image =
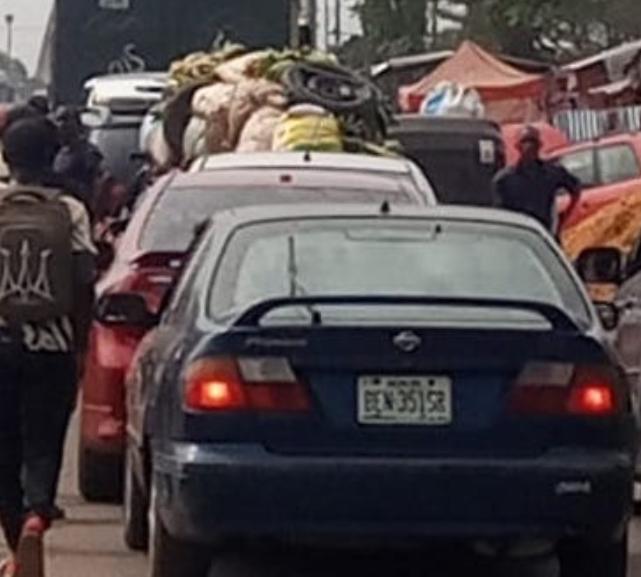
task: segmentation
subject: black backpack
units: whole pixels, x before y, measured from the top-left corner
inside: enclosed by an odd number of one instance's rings
[[[73,296],[72,222],[68,206],[61,199],[62,192],[54,189],[18,186],[0,192],[0,316],[11,325],[52,320],[67,315],[72,311]]]

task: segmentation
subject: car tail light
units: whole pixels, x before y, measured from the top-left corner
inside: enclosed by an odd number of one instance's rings
[[[171,287],[184,259],[181,253],[149,253],[139,257],[132,263],[126,275],[115,287],[115,292],[130,292],[142,295],[152,311],[157,311],[167,291]]]
[[[186,374],[185,395],[185,404],[187,409],[197,411],[256,411],[279,412],[301,412],[310,410],[310,400],[305,386],[298,380],[286,358],[248,358],[236,359],[226,358],[209,358],[198,360],[189,367]]]
[[[538,415],[570,415],[604,417],[611,416],[619,412],[621,405],[620,393],[616,383],[616,375],[607,366],[576,366],[571,364],[551,363],[530,363],[524,368],[517,379],[510,398],[510,409],[512,413]]]

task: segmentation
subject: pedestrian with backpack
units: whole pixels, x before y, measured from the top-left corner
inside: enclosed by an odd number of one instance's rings
[[[87,211],[81,203],[61,190],[47,187],[57,145],[56,132],[45,117],[23,119],[12,123],[3,135],[3,153],[11,174],[11,184],[0,193],[0,520],[11,555],[0,572],[1,577],[43,577],[43,536],[50,525],[61,465],[67,427],[76,402],[79,362],[86,348],[93,301],[94,253]]]

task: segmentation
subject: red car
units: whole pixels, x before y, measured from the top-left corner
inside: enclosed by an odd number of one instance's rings
[[[163,178],[144,194],[125,232],[119,241],[115,260],[98,286],[98,296],[120,292],[143,294],[152,309],[157,309],[181,268],[186,252],[193,241],[196,226],[217,211],[248,205],[301,202],[384,202],[429,205],[437,203],[431,187],[415,164],[406,159],[389,159],[346,154],[285,154],[220,155],[193,168],[191,173],[176,173]],[[96,501],[117,499],[121,495],[125,416],[124,382],[127,370],[144,333],[139,329],[95,323],[92,330],[83,386],[80,441],[79,488],[86,499]]]
[[[549,159],[557,161],[578,178],[583,185],[583,194],[580,203],[563,221],[564,228],[572,227],[603,207],[615,201],[623,195],[636,190],[641,191],[641,134],[619,134],[592,141],[569,146],[558,149],[549,155]],[[559,197],[559,208],[562,213],[567,208],[569,201],[566,194]]]

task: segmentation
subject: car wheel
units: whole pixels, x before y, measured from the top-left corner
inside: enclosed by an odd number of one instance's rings
[[[146,492],[141,485],[136,475],[131,462],[131,449],[128,449],[126,453],[124,480],[124,537],[126,545],[132,550],[137,551],[146,551],[148,546],[149,533],[148,528],[148,501]]]
[[[181,541],[171,536],[164,526],[162,520],[158,514],[156,502],[157,492],[152,482],[149,512],[149,577],[207,577],[211,564],[213,555],[203,546]]]
[[[110,455],[103,455],[90,450],[80,444],[78,462],[78,484],[81,495],[89,502],[99,502],[116,503],[122,500],[122,464],[120,458]]]
[[[628,551],[628,541],[627,534],[620,539],[610,543],[601,544],[588,541],[571,541],[561,546],[560,553],[561,577],[626,577],[627,573]]]

